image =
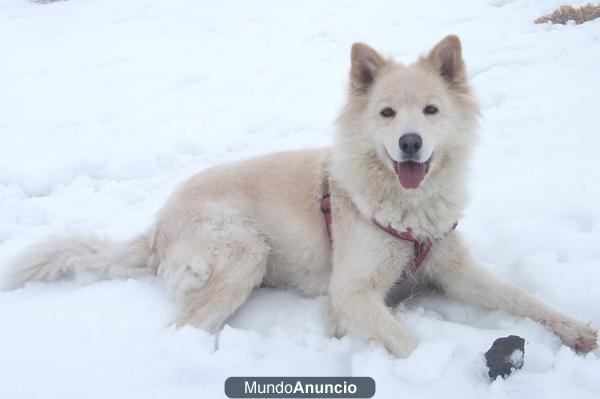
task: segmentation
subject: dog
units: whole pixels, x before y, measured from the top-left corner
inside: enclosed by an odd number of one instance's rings
[[[156,274],[164,280],[169,291],[183,302],[184,310],[174,323],[217,332],[258,286],[294,289],[308,296],[326,295],[329,313],[337,335],[356,335],[379,343],[400,359],[408,356],[416,347],[418,342],[394,316],[388,304],[391,293],[408,280],[438,288],[449,298],[530,318],[550,328],[569,348],[585,353],[597,348],[597,330],[549,307],[523,289],[490,273],[474,261],[455,227],[465,207],[468,160],[475,144],[480,110],[468,81],[459,38],[451,34],[411,65],[404,65],[384,57],[362,42],[352,45],[348,101],[339,117],[332,147],[275,153],[206,169],[183,183],[160,210],[150,230],[127,242],[116,242],[90,235],[72,234],[34,244],[15,260],[8,279],[16,287],[33,280],[51,280],[67,274],[92,271],[107,277],[132,277]]]

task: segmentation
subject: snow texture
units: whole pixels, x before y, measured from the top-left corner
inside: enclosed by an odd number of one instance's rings
[[[82,230],[122,239],[143,231],[172,189],[191,173],[214,164],[276,150],[327,145],[332,141],[333,124],[345,98],[351,43],[362,40],[400,61],[412,61],[448,33],[460,35],[469,72],[484,109],[480,145],[472,163],[472,200],[459,227],[479,260],[489,269],[521,285],[560,310],[600,327],[600,176],[598,116],[600,101],[600,20],[578,25],[534,25],[532,20],[557,8],[563,0],[534,1],[508,0],[433,2],[310,0],[291,2],[269,0],[202,2],[191,0],[70,0],[41,4],[25,0],[0,0],[0,272],[27,243],[66,230]],[[176,330],[169,325],[180,309],[157,279],[100,281],[87,276],[75,280],[32,284],[14,291],[0,292],[0,398],[222,398],[224,379],[237,375],[370,375],[377,381],[377,398],[600,398],[600,352],[580,356],[561,345],[557,337],[531,320],[460,304],[435,296],[412,300],[397,316],[421,342],[411,357],[399,361],[374,344],[350,338],[334,339],[328,334],[322,298],[306,299],[293,292],[258,290],[217,337],[189,327]],[[483,354],[495,339],[512,333],[527,339],[525,366],[507,379],[488,383]]]
[[[521,350],[516,350],[511,354],[510,359],[510,363],[513,367],[518,368],[519,368],[523,365],[524,359],[524,352]]]

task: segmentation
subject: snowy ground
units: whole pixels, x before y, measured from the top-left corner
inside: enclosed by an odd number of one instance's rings
[[[41,237],[74,227],[123,239],[143,230],[177,183],[200,168],[273,150],[325,145],[332,140],[333,122],[344,100],[351,42],[361,40],[402,61],[413,60],[449,32],[461,35],[468,67],[484,110],[480,146],[473,162],[472,201],[459,227],[473,247],[474,255],[493,271],[520,284],[559,309],[600,327],[600,176],[598,116],[600,101],[600,20],[577,26],[539,26],[530,22],[558,6],[562,1],[514,1],[506,0],[435,2],[363,1],[300,1],[295,3],[272,0],[201,2],[190,0],[73,0],[42,5],[23,0],[0,0],[0,272],[23,246]],[[347,338],[339,340],[327,336],[319,299],[304,299],[292,292],[258,291],[216,338],[189,327],[177,331],[167,326],[179,309],[156,280],[99,281],[81,279],[50,284],[36,283],[12,292],[0,292],[0,398],[223,398],[223,381],[230,375],[369,375],[377,380],[377,398],[489,397],[600,398],[600,351],[582,357],[563,347],[554,335],[529,320],[467,306],[434,297],[415,300],[399,315],[422,343],[410,358],[398,361],[374,345]],[[505,381],[487,382],[482,355],[495,338],[517,333],[527,339],[524,368]]]

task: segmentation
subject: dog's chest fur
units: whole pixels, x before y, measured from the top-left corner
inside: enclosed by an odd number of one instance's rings
[[[359,168],[351,168],[347,166],[348,158],[339,155],[334,157],[331,167],[331,178],[336,181],[362,215],[368,219],[375,219],[381,225],[390,226],[399,231],[411,231],[415,237],[421,239],[430,238],[435,239],[443,237],[460,218],[467,200],[463,174],[461,168],[442,169],[427,178],[422,187],[416,190],[402,190],[395,176],[381,166],[379,162],[369,157],[364,157],[358,161],[364,164]],[[359,172],[350,174],[349,169]],[[358,162],[355,158],[351,162]]]

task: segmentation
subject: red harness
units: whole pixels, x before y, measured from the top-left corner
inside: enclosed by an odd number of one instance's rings
[[[428,238],[424,240],[419,240],[414,237],[410,231],[399,231],[390,226],[385,227],[376,220],[372,218],[372,222],[377,226],[389,234],[399,239],[409,241],[414,244],[414,250],[413,257],[407,269],[406,267],[400,276],[396,281],[396,285],[401,283],[407,279],[410,275],[414,274],[423,263],[432,247],[435,240]],[[321,210],[324,216],[328,235],[330,240],[332,240],[332,229],[331,231],[332,218],[330,194],[326,193],[321,200]],[[455,229],[458,223],[455,223],[446,234]]]

